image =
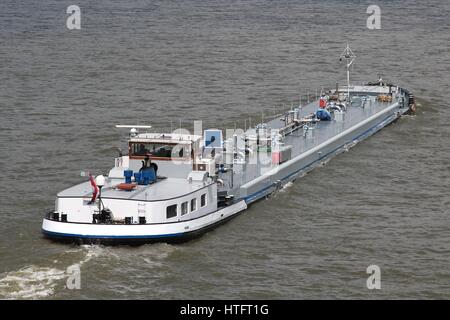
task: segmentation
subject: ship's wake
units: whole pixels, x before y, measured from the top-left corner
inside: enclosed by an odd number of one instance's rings
[[[31,265],[15,271],[8,272],[6,276],[0,279],[0,297],[4,299],[34,299],[43,298],[53,294],[54,291],[59,282],[66,277],[65,270],[58,269],[56,268],[42,267]]]
[[[23,267],[18,270],[7,272],[0,280],[0,299],[41,299],[53,295],[57,287],[65,287],[65,281],[68,277],[67,270],[72,269],[75,267],[81,268],[81,266],[95,257],[97,257],[103,253],[103,248],[99,246],[83,246],[78,249],[67,250],[63,255],[76,255],[78,258],[81,252],[81,259],[65,268],[60,266],[60,260],[53,260],[53,265],[45,267],[43,266],[31,265]]]

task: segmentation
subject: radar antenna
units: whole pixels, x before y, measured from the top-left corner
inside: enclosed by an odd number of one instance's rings
[[[139,132],[138,131],[137,129],[149,129],[153,127],[149,125],[117,125],[114,127],[119,128],[130,128],[130,137],[132,138],[137,136]]]

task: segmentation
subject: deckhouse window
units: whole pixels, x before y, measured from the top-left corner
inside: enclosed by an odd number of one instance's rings
[[[174,205],[168,206],[166,210],[166,218],[169,219],[177,216],[177,206],[175,203]]]
[[[131,142],[129,146],[129,152],[130,156],[147,156],[161,158],[184,158],[190,156],[190,145],[179,145],[168,143]]]
[[[183,202],[181,205],[181,215],[184,215],[188,213],[188,202]]]
[[[206,205],[206,194],[202,194],[204,195],[201,195],[201,207],[207,206]]]
[[[197,199],[195,198],[193,199],[191,199],[190,204],[190,211],[192,212],[196,210],[197,208]]]

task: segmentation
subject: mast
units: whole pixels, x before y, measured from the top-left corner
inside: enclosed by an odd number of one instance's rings
[[[356,57],[356,56],[350,48],[348,43],[347,41],[347,45],[340,57],[340,61],[342,61],[342,59],[346,59],[347,79],[347,106],[350,102],[350,88],[349,90],[350,84],[350,67],[353,63]]]

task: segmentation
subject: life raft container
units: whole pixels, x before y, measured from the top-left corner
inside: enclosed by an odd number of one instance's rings
[[[117,189],[125,191],[130,191],[134,190],[135,187],[136,189],[136,184],[132,183],[121,183],[115,187],[117,188]]]

